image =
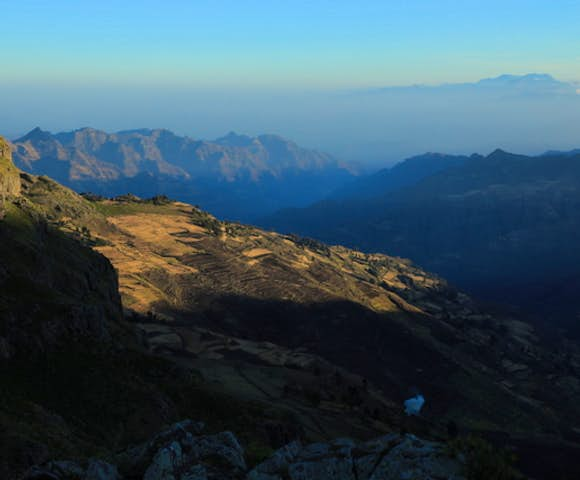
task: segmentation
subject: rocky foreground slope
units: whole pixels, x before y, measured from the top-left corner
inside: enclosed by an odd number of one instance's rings
[[[421,479],[438,478],[464,480],[463,472],[469,473],[466,454],[444,447],[439,443],[422,440],[412,435],[391,434],[366,442],[356,442],[348,438],[337,439],[330,443],[317,443],[304,445],[299,441],[294,441],[284,446],[253,468],[248,467],[243,448],[233,433],[227,431],[214,434],[203,434],[203,422],[183,421],[160,433],[148,441],[117,454],[111,459],[111,463],[96,459],[81,463],[72,461],[53,461],[41,467],[33,467],[24,475],[23,480],[65,480],[76,478],[87,480],[119,480],[129,478],[137,478],[145,480],[232,480],[236,479],[255,480],[384,480],[406,478]],[[494,478],[509,478],[510,471],[500,469],[488,473],[500,475]]]
[[[577,422],[578,358],[573,346],[557,352],[548,350],[530,326],[511,318],[486,312],[465,295],[402,259],[373,255],[218,220],[194,207],[159,197],[145,201],[130,196],[109,200],[92,197],[83,198],[47,178],[21,174],[12,177],[20,189],[5,192],[0,230],[0,341],[2,356],[0,368],[0,477],[16,478],[35,464],[42,465],[54,459],[72,459],[84,468],[87,459],[96,457],[122,468],[113,454],[143,441],[182,418],[201,418],[208,424],[208,436],[230,429],[244,447],[248,471],[297,438],[306,445],[318,441],[320,458],[333,458],[337,437],[356,438],[358,442],[342,443],[354,460],[371,448],[360,442],[403,430],[441,441],[447,437],[450,424],[462,433],[499,434],[503,444],[518,449],[522,439],[543,441],[544,448],[573,448]],[[428,399],[421,419],[405,418],[400,404],[416,386]],[[307,446],[289,464],[312,460]],[[118,270],[121,299],[117,292],[117,280],[110,263]],[[402,446],[414,439],[395,435]],[[548,454],[541,461],[553,467]],[[442,444],[430,445],[440,453]],[[13,171],[8,157],[3,164]]]

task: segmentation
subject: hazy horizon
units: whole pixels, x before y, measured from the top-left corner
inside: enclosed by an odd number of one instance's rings
[[[4,112],[9,113],[0,122],[1,133],[13,139],[38,126],[53,133],[91,127],[110,132],[142,128],[166,128],[178,134],[198,139],[213,140],[231,131],[252,136],[269,133],[281,135],[303,146],[327,152],[345,160],[361,163],[371,169],[389,165],[408,157],[430,151],[454,154],[488,153],[498,148],[525,154],[538,154],[550,149],[571,149],[580,147],[580,97],[571,84],[555,82],[555,89],[564,88],[565,92],[553,91],[552,80],[548,80],[548,91],[536,86],[533,77],[525,87],[501,84],[490,91],[479,84],[445,84],[441,86],[418,88],[413,86],[381,89],[295,91],[291,94],[286,92],[245,90],[243,94],[225,96],[219,91],[170,90],[161,95],[154,95],[147,89],[93,89],[88,91],[81,87],[49,92],[3,88],[0,94]],[[23,96],[27,97],[33,111],[22,111]],[[62,111],[62,94],[67,96],[68,108]]]
[[[231,131],[251,135],[274,133],[347,160],[380,167],[428,150],[449,153],[485,153],[498,147],[527,154],[579,147],[580,95],[526,92],[522,95],[457,94],[444,87],[476,82],[506,74],[548,73],[572,88],[580,88],[579,48],[580,1],[562,1],[555,9],[552,2],[515,0],[486,2],[447,0],[435,3],[422,0],[384,2],[308,1],[285,2],[210,0],[191,2],[146,0],[138,4],[104,1],[93,4],[60,0],[48,3],[32,0],[1,3],[5,20],[1,34],[5,67],[0,74],[0,132],[13,139],[36,126],[55,132],[89,126],[108,131],[159,127],[196,138],[213,139]],[[433,94],[437,87],[420,91],[415,85],[441,85],[442,94]],[[387,86],[394,94],[376,94]]]

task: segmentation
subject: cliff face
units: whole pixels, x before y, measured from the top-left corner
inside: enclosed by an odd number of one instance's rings
[[[111,350],[123,341],[124,326],[116,272],[106,258],[92,250],[87,235],[61,229],[58,218],[65,215],[83,222],[98,222],[98,213],[79,196],[44,177],[35,177],[22,173],[12,164],[9,144],[0,138],[0,386],[0,479],[20,478],[20,473],[32,463],[44,461],[50,453],[65,450],[77,453],[84,444],[69,425],[54,411],[75,418],[95,415],[88,406],[92,398],[102,408],[108,393],[106,383],[98,383],[100,377],[111,378],[113,370],[105,374],[101,368],[107,357],[99,357],[91,363],[83,363],[82,355],[96,355],[92,351]],[[119,383],[125,386],[130,380],[125,377]]]
[[[101,342],[111,340],[112,326],[121,321],[122,315],[115,271],[105,258],[50,228],[46,223],[33,221],[12,205],[0,226],[0,358],[6,359],[26,355],[37,355],[72,341],[86,340]],[[24,258],[14,259],[15,251],[22,251]]]
[[[116,274],[110,263],[102,256],[92,250],[79,239],[57,229],[51,210],[70,211],[79,216],[84,200],[50,181],[23,174],[12,164],[9,144],[0,137],[0,271],[0,358],[9,358],[23,354],[38,353],[53,348],[72,336],[101,340],[110,338],[111,326],[120,322],[122,313]],[[53,205],[47,202],[42,194],[45,189],[59,204]],[[86,212],[95,211],[86,205]]]
[[[20,189],[20,179],[18,171],[12,162],[11,149],[8,143],[0,136],[0,199],[7,196],[19,195]]]

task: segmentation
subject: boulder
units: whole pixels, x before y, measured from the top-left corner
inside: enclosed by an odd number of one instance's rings
[[[464,480],[461,474],[462,466],[459,461],[445,454],[441,444],[421,440],[412,435],[406,435],[399,444],[393,447],[382,459],[368,480],[411,479],[432,479],[443,478],[451,480]]]
[[[152,440],[143,444],[129,449],[125,452],[117,456],[120,469],[124,476],[131,478],[143,478],[143,480],[181,480],[235,478],[245,475],[247,469],[243,450],[236,437],[230,432],[223,432],[211,435],[200,435],[204,427],[203,423],[187,420],[176,424],[155,436]]]
[[[460,461],[447,455],[442,445],[438,443],[421,440],[411,434],[403,436],[393,434],[384,436],[372,441],[359,443],[349,439],[339,439],[329,443],[315,443],[300,449],[299,445],[293,444],[277,451],[268,459],[253,469],[247,476],[247,480],[279,480],[288,478],[292,480],[325,480],[329,479],[346,480],[436,479],[441,478],[457,480],[464,479],[461,475],[463,465]]]
[[[180,480],[208,480],[208,476],[206,468],[202,465],[195,465],[190,468],[187,472],[181,475]]]
[[[23,480],[84,480],[85,476],[85,469],[75,462],[71,461],[52,461],[43,466],[37,466],[33,467],[23,476]]]
[[[116,466],[112,465],[101,460],[91,460],[88,466],[83,480],[121,480],[119,473]]]
[[[199,461],[205,460],[207,462],[216,464],[220,466],[225,466],[237,473],[245,472],[247,469],[243,449],[234,435],[230,432],[222,432],[217,434],[186,439],[184,443],[184,447],[188,452],[187,454],[188,460]]]
[[[173,441],[168,445],[160,449],[154,457],[151,464],[147,469],[143,477],[143,480],[178,480],[179,476],[178,473],[184,463],[184,460],[181,446],[179,442]]]
[[[198,435],[204,430],[204,424],[201,422],[194,422],[190,420],[184,420],[159,433],[146,443],[131,447],[124,452],[118,455],[116,459],[119,469],[124,476],[137,477],[144,474],[160,451],[174,442],[181,444],[180,442],[193,438],[194,435]]]
[[[20,192],[21,187],[19,170],[15,167],[12,161],[12,157],[11,148],[7,141],[4,138],[0,137],[0,203],[5,197],[12,196],[17,196]]]
[[[299,441],[295,441],[277,450],[271,457],[254,468],[247,476],[247,480],[276,480],[281,479],[280,473],[288,470],[289,466],[296,458],[302,447]]]
[[[328,443],[319,442],[304,446],[298,441],[292,442],[276,451],[267,459],[248,472],[242,447],[233,433],[227,431],[209,435],[202,435],[203,424],[186,420],[170,427],[157,435],[148,442],[132,448],[117,457],[121,475],[117,467],[100,460],[90,460],[85,468],[74,462],[51,462],[41,467],[35,467],[28,472],[23,480],[237,480],[377,480],[432,479],[465,480],[462,475],[464,459],[449,456],[441,443],[423,440],[411,435],[388,434],[368,442],[357,442],[348,438],[340,438]]]
[[[306,461],[297,461],[289,466],[288,473],[291,480],[324,480],[328,479],[341,480],[358,480],[355,473],[352,457],[345,457],[330,456]]]

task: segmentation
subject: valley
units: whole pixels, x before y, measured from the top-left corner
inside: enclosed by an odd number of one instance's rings
[[[5,394],[2,408],[4,425],[11,425],[16,398],[28,398],[22,414],[31,418],[24,428],[8,427],[19,439],[35,438],[33,445],[50,441],[50,456],[59,456],[79,448],[86,453],[107,450],[149,435],[179,416],[202,416],[213,428],[233,428],[250,449],[274,449],[296,438],[324,442],[343,435],[366,440],[387,432],[406,431],[443,441],[451,423],[464,434],[477,434],[518,452],[533,465],[533,449],[577,451],[580,412],[575,400],[579,392],[580,351],[572,341],[555,349],[529,324],[502,310],[490,310],[437,276],[420,269],[404,258],[369,253],[217,219],[199,208],[158,195],[146,200],[129,194],[109,199],[88,194],[83,197],[49,179],[21,173],[12,167],[5,148],[5,196],[2,226],[2,325],[3,379],[13,385]],[[100,428],[86,430],[105,394],[118,413],[105,419],[106,431],[117,431],[113,444]],[[68,417],[69,391],[55,386],[49,394],[41,385],[60,384],[68,377],[79,379],[74,395],[90,408]],[[428,401],[420,418],[405,417],[401,402],[419,390]],[[7,263],[12,251],[34,251],[32,271],[22,270],[23,258]],[[54,413],[63,421],[60,434],[43,426]],[[569,461],[554,456],[549,468],[569,468]],[[54,370],[46,373],[38,369],[43,357]],[[27,372],[25,382],[15,380],[14,372]],[[87,255],[102,265],[96,268],[82,258]],[[44,413],[34,420],[29,416],[40,407]],[[227,412],[227,404],[235,404],[237,409]],[[74,251],[76,262],[65,259]],[[47,285],[51,292],[38,296]],[[112,382],[103,384],[102,374]]]
[[[306,208],[284,210],[257,223],[279,231],[310,236],[332,244],[341,244],[369,252],[386,252],[411,259],[423,268],[437,273],[459,288],[484,301],[511,307],[544,329],[578,338],[579,333],[577,320],[580,306],[571,292],[576,291],[580,251],[577,247],[580,236],[580,224],[577,213],[580,205],[580,157],[576,154],[554,153],[533,157],[498,150],[487,156],[455,157],[432,154],[409,159],[392,168],[354,182],[346,191]]]
[[[580,1],[484,2],[253,0],[46,2],[21,0],[2,4],[0,103],[0,480],[579,480],[580,472],[580,85],[578,46]]]

